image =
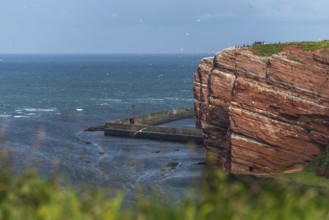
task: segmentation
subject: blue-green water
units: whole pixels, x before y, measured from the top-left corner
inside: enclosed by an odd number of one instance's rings
[[[104,137],[101,132],[91,133],[82,131],[90,126],[102,124],[106,121],[129,116],[131,111],[131,104],[135,105],[138,114],[171,109],[178,106],[193,108],[193,74],[197,67],[202,55],[0,55],[0,141],[1,155],[5,155],[18,173],[27,167],[32,167],[40,172],[45,178],[55,173],[59,173],[66,177],[69,182],[78,186],[92,187],[96,186],[127,191],[133,191],[136,185],[140,184],[146,187],[159,186],[160,191],[167,187],[172,191],[182,191],[194,181],[200,179],[202,168],[196,164],[203,160],[203,148],[199,146],[192,146],[184,144],[110,137]],[[165,165],[173,161],[180,162],[175,170],[168,169]],[[187,122],[192,125],[193,121]]]

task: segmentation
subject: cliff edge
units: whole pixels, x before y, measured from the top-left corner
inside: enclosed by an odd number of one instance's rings
[[[207,159],[231,173],[257,174],[286,172],[300,169],[308,162],[322,151],[329,143],[329,41],[261,45],[245,48],[232,48],[223,50],[213,57],[202,59],[195,75],[194,90],[196,127],[204,130],[204,143],[207,150]]]

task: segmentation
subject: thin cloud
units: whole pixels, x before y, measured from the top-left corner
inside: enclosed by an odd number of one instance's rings
[[[239,16],[238,14],[227,12],[217,12],[219,13],[210,14],[206,14],[198,16],[197,17],[201,20],[207,21],[210,20],[215,20],[221,18],[238,18]]]
[[[280,0],[272,1],[268,1],[266,5],[264,2],[259,0],[254,0],[252,3],[253,7],[256,11],[253,17],[258,19],[262,19],[270,21],[293,22],[310,22],[323,21],[329,19],[329,15],[327,11],[329,7],[329,1],[320,0],[308,1],[300,1],[294,0],[286,1]]]
[[[111,14],[111,18],[115,20],[120,18],[120,15],[117,13],[115,12]]]

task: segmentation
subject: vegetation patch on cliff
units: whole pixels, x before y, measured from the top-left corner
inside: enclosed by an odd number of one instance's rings
[[[329,40],[324,40],[326,41],[310,42],[302,42],[296,43],[299,47],[303,49],[303,50],[312,51],[319,49],[324,49],[329,48]]]
[[[288,60],[289,59],[293,61],[301,64],[308,65],[307,63],[301,60],[296,57],[292,56],[288,56]]]
[[[275,44],[269,44],[255,45],[251,47],[251,50],[254,54],[262,56],[270,56],[274,54],[276,54],[282,51],[285,45],[286,44],[277,43]]]
[[[307,51],[314,51],[320,49],[325,49],[329,48],[329,40],[326,40],[322,41],[315,41],[294,42],[280,43],[268,44],[252,45],[251,50],[254,54],[262,56],[271,56],[278,53],[283,51],[285,47],[291,46],[295,46],[300,49]]]
[[[328,145],[324,152],[323,152],[312,160],[308,165],[308,169],[312,170],[313,171],[319,176],[324,176],[328,178],[329,178],[329,145]]]

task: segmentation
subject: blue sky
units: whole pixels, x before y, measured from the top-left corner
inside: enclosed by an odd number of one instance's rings
[[[329,0],[300,1],[290,0],[134,0],[0,0],[0,53],[213,53],[224,48],[240,44],[250,44],[255,41],[275,42],[329,39]]]

